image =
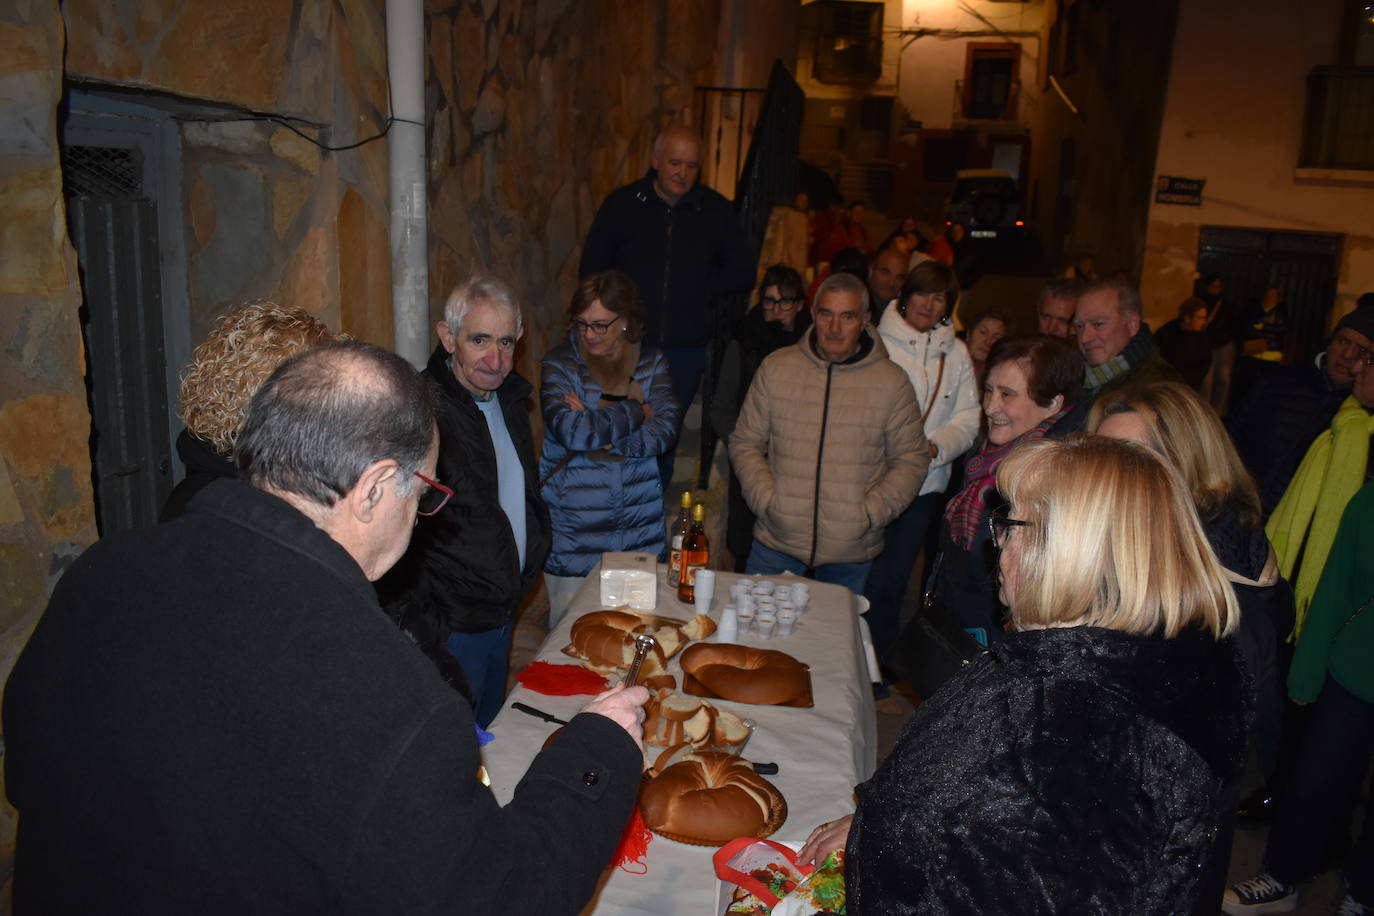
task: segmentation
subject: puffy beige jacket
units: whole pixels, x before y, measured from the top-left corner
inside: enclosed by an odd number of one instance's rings
[[[815,353],[810,332],[797,345],[777,350],[763,361],[748,392],[728,448],[748,506],[758,515],[753,536],[765,545],[814,566],[869,561],[882,550],[884,527],[913,501],[931,462],[912,386],[905,372],[889,360],[882,342],[867,330],[858,356],[850,363],[828,363]]]

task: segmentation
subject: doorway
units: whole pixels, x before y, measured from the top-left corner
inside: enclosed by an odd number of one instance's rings
[[[178,130],[165,113],[130,101],[72,90],[61,132],[63,180],[69,235],[77,254],[82,294],[80,319],[86,356],[86,389],[92,420],[90,445],[97,528],[100,535],[151,526],[181,470],[172,445],[179,424],[169,406],[176,403],[177,373],[190,354],[183,237],[180,216],[180,168]]]
[[[1301,363],[1309,361],[1325,348],[1326,328],[1336,289],[1342,236],[1313,233],[1285,232],[1227,227],[1203,227],[1200,234],[1197,268],[1198,275],[1218,274],[1222,279],[1224,292],[1243,313],[1258,302],[1269,285],[1278,287],[1291,329],[1284,362]]]

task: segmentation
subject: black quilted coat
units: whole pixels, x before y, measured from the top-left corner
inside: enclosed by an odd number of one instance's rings
[[[1217,838],[1221,787],[1242,763],[1247,715],[1246,676],[1230,640],[1217,641],[1193,629],[1170,641],[1097,628],[1078,627],[1013,633],[919,708],[894,752],[859,790],[859,804],[848,842],[848,911],[853,914],[883,913],[1074,914],[1188,914],[1193,908]]]

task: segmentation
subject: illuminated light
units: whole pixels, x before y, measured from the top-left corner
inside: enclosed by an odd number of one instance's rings
[[[1016,220],[1015,222],[1015,226],[1018,227],[1023,227],[1024,225],[1024,221],[1020,220]]]

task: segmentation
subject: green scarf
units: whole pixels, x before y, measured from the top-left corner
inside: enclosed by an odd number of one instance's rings
[[[1154,345],[1154,337],[1148,324],[1142,323],[1139,330],[1118,355],[1096,367],[1086,367],[1084,389],[1091,395],[1113,380],[1141,364],[1149,355]]]
[[[1297,609],[1296,625],[1290,639],[1296,643],[1330,550],[1345,506],[1363,484],[1371,436],[1374,436],[1374,416],[1351,395],[1342,403],[1329,429],[1321,433],[1312,444],[1275,509],[1265,529],[1279,559],[1281,574],[1291,580],[1295,562],[1302,555],[1302,564],[1295,586]]]

